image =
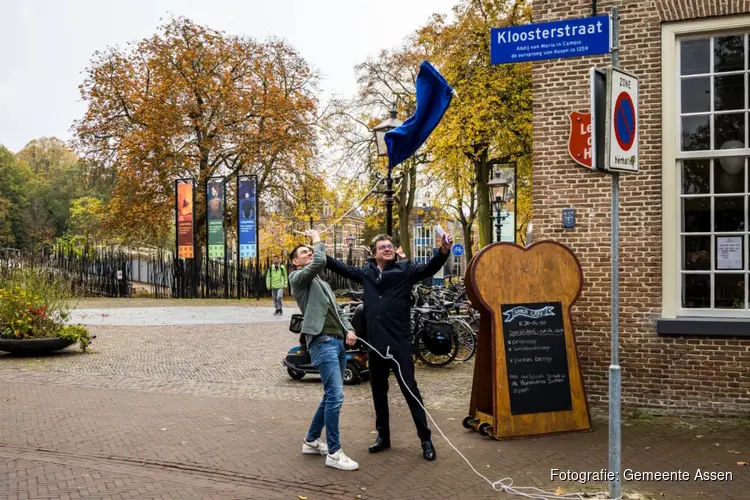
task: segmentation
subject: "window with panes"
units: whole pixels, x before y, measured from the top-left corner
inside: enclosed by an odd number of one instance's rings
[[[678,165],[680,182],[680,220],[674,222],[680,226],[681,308],[695,311],[706,310],[748,314],[748,195],[750,188],[747,160],[748,136],[748,31],[741,33],[728,33],[679,40],[679,67],[680,149]]]

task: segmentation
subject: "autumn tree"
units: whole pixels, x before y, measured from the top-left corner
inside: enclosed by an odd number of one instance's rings
[[[35,250],[54,243],[56,237],[62,236],[67,229],[69,220],[69,203],[71,199],[86,191],[87,185],[81,174],[82,168],[79,160],[71,150],[60,140],[54,137],[31,140],[18,154],[14,155],[4,148],[0,146],[0,199],[0,245],[14,246],[19,249]]]
[[[15,240],[12,229],[10,212],[11,202],[7,199],[3,197],[0,192],[0,247],[7,247],[12,246]]]
[[[0,236],[3,246],[13,246],[20,247],[23,242],[18,237],[22,230],[21,215],[26,205],[25,189],[31,174],[27,166],[19,168],[16,156],[4,147],[0,145],[0,199]]]
[[[175,178],[191,177],[197,179],[196,208],[196,226],[201,232],[205,226],[206,179],[215,175],[257,174],[259,196],[272,197],[294,180],[296,159],[301,154],[310,155],[315,146],[315,125],[317,117],[316,75],[301,56],[285,42],[274,39],[262,41],[218,32],[178,16],[161,26],[153,36],[122,48],[114,47],[95,53],[80,89],[81,97],[88,107],[84,117],[74,123],[75,145],[91,166],[115,172],[115,187],[109,207],[109,223],[129,240],[147,241],[165,237],[171,226]]]
[[[445,15],[435,15],[429,23],[418,31],[418,42],[431,57],[457,92],[459,98],[453,100],[440,125],[430,137],[431,152],[436,156],[448,160],[458,151],[470,164],[476,192],[477,216],[480,232],[480,247],[492,242],[491,198],[488,183],[494,166],[516,161],[531,154],[532,136],[531,67],[529,63],[490,65],[490,28],[529,23],[531,14],[531,5],[524,0],[463,0],[454,9],[456,20],[449,23]],[[458,167],[462,162],[449,160],[447,164]],[[519,166],[530,166],[530,162],[520,162]]]
[[[90,244],[88,240],[92,240],[94,244],[97,244],[101,237],[104,229],[105,209],[104,204],[97,198],[90,196],[86,196],[72,200],[70,208],[70,234],[82,236],[86,245]]]
[[[34,232],[36,244],[51,243],[54,238],[63,235],[67,229],[70,214],[69,209],[70,201],[76,197],[84,194],[87,187],[86,178],[82,165],[75,153],[61,140],[55,137],[45,137],[28,142],[16,156],[20,163],[27,165],[31,172],[31,177],[25,193],[28,204],[24,217],[29,225],[30,234]]]

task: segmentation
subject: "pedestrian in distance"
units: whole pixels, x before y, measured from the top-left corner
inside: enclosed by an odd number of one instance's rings
[[[283,315],[283,294],[288,285],[287,271],[285,266],[280,265],[280,259],[277,257],[273,257],[273,264],[267,273],[266,282],[267,287],[271,292],[273,299],[275,310],[274,315]]]

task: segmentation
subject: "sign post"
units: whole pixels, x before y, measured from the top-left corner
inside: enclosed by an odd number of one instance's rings
[[[611,223],[611,301],[612,305],[611,318],[611,361],[609,369],[609,459],[608,470],[616,473],[611,478],[609,484],[609,492],[610,498],[621,498],[621,492],[621,383],[621,369],[619,363],[619,174],[616,170],[611,172],[612,186],[611,204],[612,208]],[[611,12],[613,45],[611,53],[611,60],[613,68],[619,68],[619,11],[618,7],[613,7]],[[637,145],[637,133],[635,127],[632,132],[635,136],[634,140]],[[607,76],[613,76],[611,70]],[[612,84],[611,79],[607,85]],[[606,128],[611,129],[611,125]]]

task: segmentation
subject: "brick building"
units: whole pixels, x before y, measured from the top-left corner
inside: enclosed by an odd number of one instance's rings
[[[750,415],[750,309],[748,302],[748,195],[750,187],[748,172],[748,61],[750,57],[750,0],[598,0],[597,14],[609,13],[613,5],[620,8],[620,67],[640,79],[640,173],[620,175],[620,310],[622,397],[625,410],[638,408],[681,414]],[[610,66],[610,55],[533,62],[534,128],[533,213],[534,239],[551,238],[570,246],[582,264],[585,282],[582,295],[573,312],[589,403],[595,406],[606,404],[610,353],[610,176],[578,166],[568,153],[569,112],[589,112],[589,68]],[[592,0],[534,0],[534,23],[592,15]],[[562,229],[562,208],[575,208],[577,223],[574,229]]]

